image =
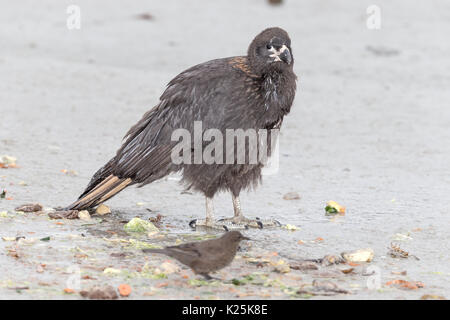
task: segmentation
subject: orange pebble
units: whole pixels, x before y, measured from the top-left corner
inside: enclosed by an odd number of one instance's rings
[[[128,284],[120,284],[118,288],[120,295],[124,297],[128,297],[131,293],[132,289],[131,288]]]
[[[352,262],[351,262],[346,263],[350,266],[358,266],[361,264],[359,264]]]

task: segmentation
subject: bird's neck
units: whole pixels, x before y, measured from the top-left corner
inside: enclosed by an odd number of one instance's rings
[[[281,111],[285,114],[289,112],[295,94],[296,86],[296,78],[294,73],[289,69],[285,70],[272,70],[262,75],[262,81],[261,86],[264,93],[264,102],[266,110],[272,109],[276,109]]]

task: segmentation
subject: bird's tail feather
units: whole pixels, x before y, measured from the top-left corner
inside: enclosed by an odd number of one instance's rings
[[[100,181],[94,186],[89,190],[83,194],[77,201],[66,207],[66,210],[82,210],[94,207],[109,199],[118,193],[126,187],[131,183],[132,183],[132,179],[128,178],[120,178],[111,174],[104,179]]]

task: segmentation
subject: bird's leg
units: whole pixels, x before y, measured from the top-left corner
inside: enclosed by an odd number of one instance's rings
[[[209,274],[205,273],[199,275],[203,276],[206,280],[212,280],[213,279]]]
[[[233,220],[236,222],[237,222],[243,219],[244,217],[242,213],[240,200],[239,196],[234,196],[236,195],[232,194],[232,200],[233,204],[234,214]]]
[[[214,221],[214,209],[213,202],[212,198],[206,197],[206,216],[205,223],[208,227],[209,226],[213,225]]]
[[[209,281],[212,280],[217,280],[221,281],[221,279],[214,277],[211,276],[207,273],[201,273],[200,275],[204,277],[205,279]]]
[[[197,226],[201,226],[213,228],[222,230],[226,229],[221,225],[217,225],[214,220],[214,212],[213,199],[209,197],[205,197],[206,201],[206,218],[204,219],[196,219],[192,220],[189,224],[193,229]]]
[[[244,216],[241,209],[241,205],[239,196],[232,193],[232,199],[234,212],[234,216],[231,218],[221,219],[217,222],[222,223],[228,222],[232,224],[230,225],[223,224],[228,228],[240,228],[238,227],[244,228],[251,227],[258,228],[262,229],[263,227],[274,226],[279,226],[281,225],[278,221],[274,220],[262,220],[258,218],[254,219],[249,219]]]

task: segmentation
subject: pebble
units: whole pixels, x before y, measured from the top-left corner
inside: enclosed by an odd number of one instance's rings
[[[353,263],[362,262],[371,262],[373,259],[374,255],[374,251],[370,248],[365,248],[367,249],[361,249],[350,252],[345,252],[341,253],[341,256],[348,262],[355,262]]]
[[[107,206],[103,204],[98,207],[97,208],[95,212],[95,213],[99,215],[103,215],[110,214],[111,212],[110,208]]]
[[[86,210],[82,210],[84,211],[79,211],[78,214],[78,218],[81,220],[91,220],[91,217],[88,211]]]

